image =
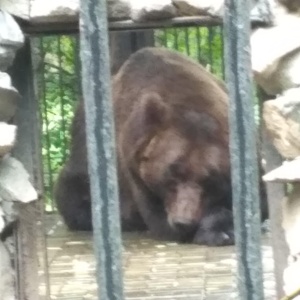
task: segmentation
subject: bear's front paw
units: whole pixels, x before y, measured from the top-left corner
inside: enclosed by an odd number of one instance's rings
[[[218,208],[211,209],[209,213],[203,217],[200,223],[197,231],[194,237],[194,243],[202,245],[215,246],[233,245],[235,241],[234,238],[233,219],[232,212],[226,208],[220,207],[216,207]]]
[[[211,246],[222,246],[233,245],[234,243],[234,235],[233,230],[223,231],[214,231],[199,229],[196,234],[193,241],[195,244]]]

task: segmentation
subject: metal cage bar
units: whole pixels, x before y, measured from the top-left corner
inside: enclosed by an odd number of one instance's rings
[[[121,241],[118,196],[118,189],[116,169],[114,125],[111,97],[109,52],[108,41],[108,31],[106,1],[102,0],[80,0],[80,12],[81,52],[83,92],[86,122],[88,160],[88,166],[90,179],[94,244],[95,249],[98,290],[98,299],[105,300],[112,300],[123,299],[122,269],[121,254]]]
[[[230,143],[232,178],[233,200],[233,207],[237,253],[238,267],[238,281],[239,299],[248,300],[260,300],[264,298],[260,236],[261,238],[258,174],[258,168],[256,146],[254,112],[252,102],[251,68],[250,45],[249,39],[250,35],[250,0],[226,0],[225,4],[224,25],[225,71],[227,84],[229,89],[230,101],[229,122],[230,120]]]

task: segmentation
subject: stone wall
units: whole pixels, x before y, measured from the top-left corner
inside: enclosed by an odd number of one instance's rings
[[[267,136],[271,141],[284,160],[283,164],[263,177],[267,182],[279,182],[288,184],[289,191],[282,201],[282,223],[290,254],[288,267],[284,271],[284,289],[286,294],[290,294],[300,288],[300,244],[299,240],[300,228],[300,40],[297,35],[300,30],[300,2],[292,0],[279,0],[279,3],[273,5],[274,20],[272,26],[265,28],[260,28],[254,31],[251,38],[252,54],[252,64],[255,80],[269,96],[269,100],[263,103],[263,119]],[[296,299],[300,299],[299,295]]]
[[[18,135],[17,126],[11,124],[17,109],[18,109],[18,104],[22,99],[17,90],[12,86],[10,77],[6,71],[13,62],[16,52],[24,44],[24,36],[14,18],[4,11],[0,11],[0,114],[0,300],[12,300],[16,299],[15,284],[16,275],[11,263],[14,257],[14,242],[12,236],[12,226],[19,218],[16,202],[28,203],[37,199],[37,194],[31,183],[28,174],[21,163],[10,155],[16,142]]]
[[[184,16],[210,16],[220,18],[223,14],[224,0],[204,0],[200,1],[194,0],[149,0],[145,1],[139,0],[107,0],[109,21],[127,20],[131,20],[135,22],[142,22],[173,19],[172,18]],[[39,0],[2,0],[1,5],[3,9],[16,16],[33,23],[52,22],[72,22],[78,18],[79,8],[79,0],[53,0],[49,1]],[[266,1],[256,0],[252,0],[251,10],[252,18],[256,20],[263,21],[269,20],[269,9],[265,5]]]

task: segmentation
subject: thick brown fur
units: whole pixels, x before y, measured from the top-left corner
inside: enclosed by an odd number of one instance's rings
[[[233,229],[230,172],[228,115],[228,96],[224,85],[200,65],[179,54],[165,49],[151,48],[144,48],[131,56],[113,78],[113,99],[116,130],[121,214],[123,230],[147,229],[158,238],[212,245],[225,245],[234,243]],[[56,195],[59,210],[71,229],[82,229],[91,228],[90,207],[84,214],[81,210],[90,202],[87,184],[88,180],[86,158],[83,104],[77,110],[72,133],[73,141],[70,158],[63,169],[57,184]],[[82,186],[76,180],[82,181]]]
[[[66,224],[70,230],[79,231],[92,231],[92,226],[91,205],[87,159],[86,137],[85,128],[85,117],[83,103],[81,100],[76,110],[71,129],[71,138],[70,155],[68,159],[60,172],[54,188],[54,196],[58,210],[62,216]],[[121,210],[124,217],[123,218],[126,222],[124,223],[123,230],[144,230],[146,228],[138,212],[134,212],[134,208],[132,206],[132,202],[123,201]],[[120,197],[127,189],[122,180],[122,176],[119,176],[120,180]]]
[[[72,230],[81,230],[88,231],[92,229],[91,212],[91,206],[88,174],[87,165],[87,154],[85,128],[85,121],[83,107],[81,102],[75,114],[72,125],[71,132],[71,139],[70,156],[61,170],[54,189],[54,195],[57,205],[58,210],[62,215],[67,226]]]

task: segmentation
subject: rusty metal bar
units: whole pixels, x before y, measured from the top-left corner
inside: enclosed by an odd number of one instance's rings
[[[238,276],[237,276],[239,295],[239,299],[248,300],[260,300],[264,299],[262,270],[260,213],[259,194],[258,173],[257,152],[255,132],[255,124],[253,102],[253,94],[251,80],[251,62],[249,36],[250,36],[250,0],[225,0],[224,31],[225,69],[225,76],[229,91],[230,97],[230,145],[232,173],[233,203],[233,207],[235,231],[238,265]]]
[[[86,122],[88,162],[92,203],[92,210],[94,245],[97,266],[96,275],[98,286],[98,299],[105,300],[123,300],[122,268],[121,255],[121,240],[119,211],[118,190],[116,171],[115,140],[110,80],[110,72],[106,0],[81,0],[80,7],[80,27],[82,75],[82,82]]]

